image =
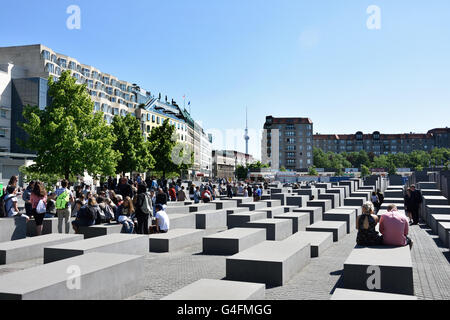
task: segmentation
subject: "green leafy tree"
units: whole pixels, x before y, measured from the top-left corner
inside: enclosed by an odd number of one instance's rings
[[[177,138],[175,130],[175,126],[169,124],[169,119],[166,119],[161,126],[153,128],[148,139],[151,143],[149,147],[155,161],[154,170],[162,173],[162,177],[167,177],[167,174],[176,173],[181,173],[181,171],[192,166],[194,154],[186,144],[177,143]]]
[[[18,124],[27,133],[28,137],[25,141],[18,141],[20,145],[37,153],[35,164],[27,168],[28,172],[38,173],[44,175],[54,175],[68,179],[72,176],[81,175],[86,171],[92,176],[103,175],[113,175],[121,155],[112,148],[115,138],[111,127],[106,124],[102,113],[94,113],[94,104],[90,98],[85,85],[76,84],[76,80],[70,75],[70,71],[64,71],[61,75],[59,81],[55,82],[51,76],[49,80],[49,88],[48,93],[51,98],[51,104],[42,110],[37,106],[25,106],[23,114],[25,122]]]
[[[150,152],[150,143],[144,139],[140,126],[140,120],[128,113],[125,117],[115,116],[112,122],[113,131],[116,137],[116,141],[113,145],[113,149],[117,151],[121,154],[121,158],[118,162],[116,170],[118,174],[123,173],[121,174],[136,172],[146,172],[152,169],[155,161]]]
[[[287,170],[283,165],[280,169],[281,172],[286,172]]]
[[[309,168],[308,174],[311,176],[317,176],[319,175],[317,171],[315,166],[313,166]]]
[[[247,178],[248,174],[248,168],[244,166],[240,165],[239,164],[236,168],[236,175],[239,180],[245,180]]]
[[[363,164],[361,167],[361,175],[363,178],[369,176],[371,173],[369,169],[366,165]]]

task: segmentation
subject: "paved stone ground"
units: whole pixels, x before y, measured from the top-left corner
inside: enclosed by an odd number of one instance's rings
[[[202,248],[200,244],[177,252],[160,254],[150,253],[145,257],[146,269],[145,279],[146,285],[146,290],[130,298],[140,300],[157,300],[200,279],[206,278],[213,279],[225,279],[225,256],[207,256],[201,254]],[[319,257],[314,259],[285,286],[266,289],[266,299],[273,300],[326,300],[330,298],[335,288],[341,286],[342,280],[341,276],[344,262],[351,252],[355,244],[356,238],[356,230],[336,243]],[[415,291],[417,298],[431,300],[450,299],[450,251],[444,247],[436,235],[430,235],[431,231],[424,226],[413,226],[410,233],[414,243],[412,255],[414,270]],[[0,267],[0,275],[35,266],[43,263],[42,258],[23,262]],[[221,230],[208,230],[207,234],[211,234]]]

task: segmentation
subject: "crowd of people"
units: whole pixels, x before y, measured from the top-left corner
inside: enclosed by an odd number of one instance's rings
[[[69,233],[72,226],[76,234],[84,227],[113,222],[122,224],[122,233],[151,234],[168,232],[170,228],[170,219],[165,210],[169,202],[183,202],[191,200],[195,203],[208,203],[217,199],[221,196],[232,198],[237,195],[246,197],[253,196],[254,201],[260,201],[264,189],[267,189],[267,184],[255,185],[239,182],[218,181],[216,185],[211,182],[195,184],[189,183],[187,190],[182,184],[181,179],[174,180],[158,179],[149,176],[145,181],[138,175],[132,180],[127,177],[121,177],[118,181],[111,178],[100,188],[93,190],[91,186],[81,184],[71,189],[68,180],[62,180],[54,191],[47,191],[43,181],[31,181],[22,193],[17,186],[18,176],[12,176],[0,199],[0,217],[24,216],[28,220],[33,216],[36,226],[36,234],[41,236],[44,218],[58,218],[58,233]],[[383,245],[412,247],[413,242],[409,237],[409,226],[419,224],[419,209],[423,199],[421,193],[412,185],[406,192],[404,197],[405,215],[399,211],[396,205],[390,203],[386,213],[378,215],[385,196],[378,190],[372,193],[371,200],[363,205],[362,214],[356,219],[357,237],[357,244],[361,246],[374,246]],[[20,194],[25,204],[25,213],[19,211],[17,198]]]

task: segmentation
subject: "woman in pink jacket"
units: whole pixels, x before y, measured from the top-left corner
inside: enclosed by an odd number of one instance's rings
[[[37,181],[34,186],[33,190],[30,196],[30,200],[32,207],[32,211],[36,224],[36,233],[38,237],[42,234],[43,222],[45,214],[45,209],[44,212],[39,212],[42,206],[45,208],[47,203],[47,193],[43,183],[39,181]],[[42,203],[40,203],[42,199]]]

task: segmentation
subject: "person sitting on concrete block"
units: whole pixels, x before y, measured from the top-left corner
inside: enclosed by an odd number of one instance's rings
[[[79,208],[77,212],[77,216],[76,220],[72,222],[72,226],[76,234],[79,234],[79,227],[87,227],[95,225],[98,216],[100,211],[100,209],[94,197],[88,199],[88,205]],[[81,202],[76,201],[76,206],[81,206]]]
[[[373,202],[366,202],[362,208],[362,215],[358,216],[356,222],[356,228],[358,229],[357,240],[357,244],[360,246],[377,246],[382,244],[383,239],[375,229],[380,219],[373,213],[375,208]]]
[[[169,231],[170,225],[170,220],[162,205],[158,204],[155,207],[156,212],[155,216],[156,220],[156,224],[150,227],[149,228],[149,233],[152,234],[162,233],[166,233]]]
[[[383,244],[391,246],[405,246],[409,245],[412,250],[413,242],[408,236],[409,232],[409,224],[407,219],[405,215],[400,213],[399,212],[396,206],[392,204],[388,208],[388,212],[382,215],[380,221],[380,231],[383,236]]]

